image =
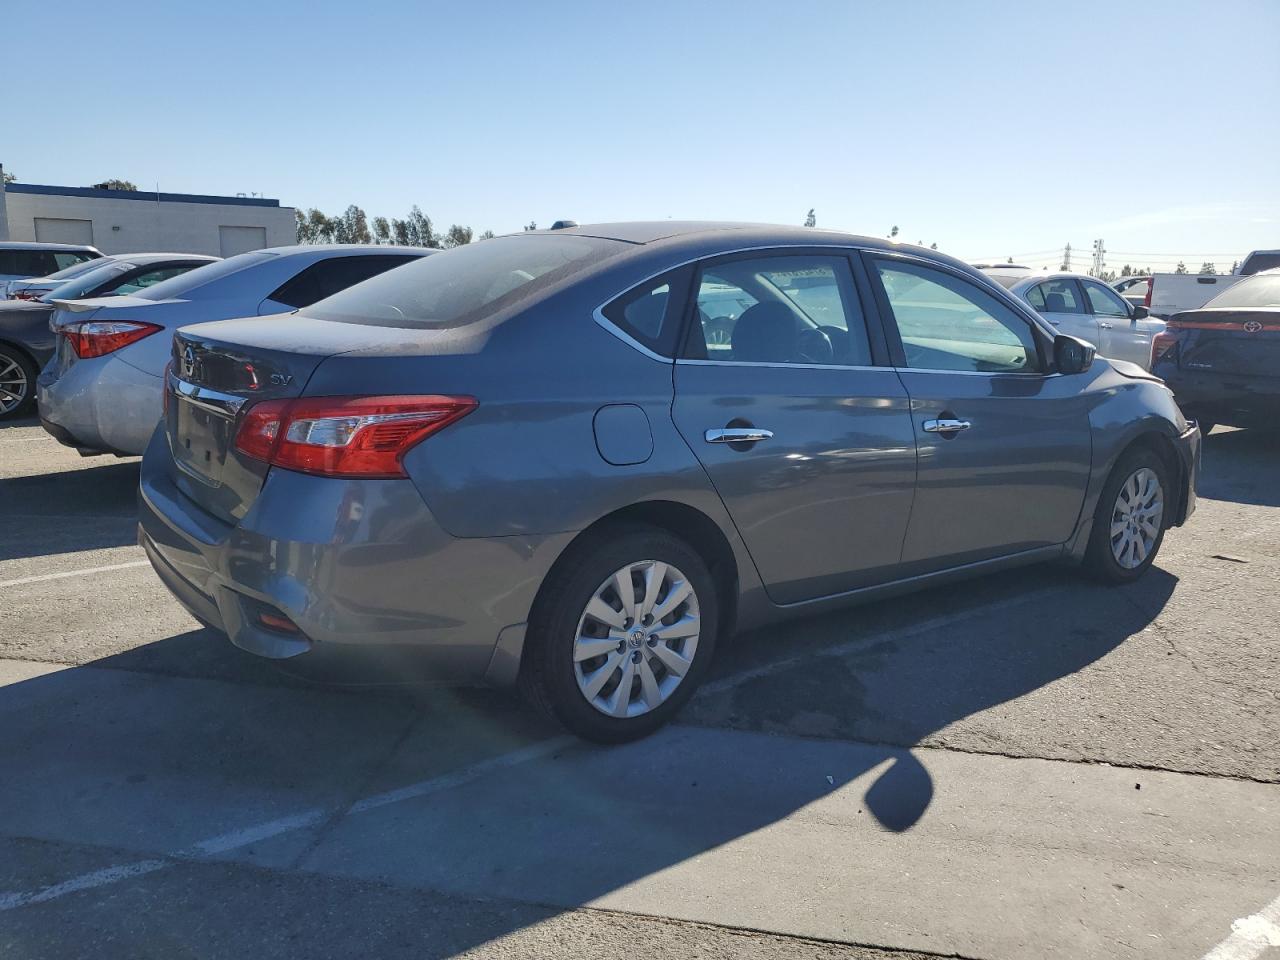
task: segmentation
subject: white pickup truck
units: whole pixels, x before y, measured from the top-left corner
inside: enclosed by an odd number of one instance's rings
[[[1181,311],[1197,309],[1249,275],[1280,266],[1280,250],[1257,250],[1246,257],[1237,273],[1226,275],[1158,273],[1149,278],[1144,302],[1152,316],[1165,319]],[[1126,295],[1137,293],[1137,286],[1124,291]]]

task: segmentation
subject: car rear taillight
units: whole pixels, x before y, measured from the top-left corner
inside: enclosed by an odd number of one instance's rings
[[[1155,335],[1152,340],[1151,365],[1153,369],[1155,364],[1177,347],[1178,339],[1176,333],[1178,328],[1171,322],[1165,330]]]
[[[1154,276],[1148,280],[1146,292],[1144,298],[1144,305],[1149,309],[1151,305],[1155,279]]]
[[[43,290],[22,289],[17,291],[13,295],[13,299],[18,300],[36,300],[40,296],[49,291]]]
[[[84,359],[99,357],[111,353],[164,329],[158,325],[132,321],[83,321],[64,326],[59,330],[67,339],[78,357]]]
[[[470,413],[478,404],[472,397],[430,395],[426,396],[377,396],[305,398],[262,401],[249,408],[242,419],[235,438],[235,448],[245,455],[283,468],[327,476],[357,476],[367,478],[393,478],[406,476],[401,460],[414,445]]]

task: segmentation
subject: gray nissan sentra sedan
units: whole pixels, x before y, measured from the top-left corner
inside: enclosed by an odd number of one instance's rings
[[[249,651],[271,658],[384,657],[446,681],[520,684],[574,733],[612,742],[647,734],[672,717],[704,677],[716,643],[731,630],[1036,560],[1071,559],[1113,584],[1134,580],[1150,567],[1168,527],[1183,523],[1194,508],[1201,436],[1162,383],[1131,364],[1095,359],[1091,345],[1060,334],[977,270],[928,250],[809,228],[665,222],[574,227],[485,240],[409,264],[282,318],[222,321],[185,327],[175,335],[162,423],[151,440],[141,471],[141,541],[161,578],[194,615]]]

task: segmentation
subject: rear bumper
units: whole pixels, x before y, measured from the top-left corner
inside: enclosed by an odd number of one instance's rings
[[[37,398],[41,419],[46,429],[61,442],[79,449],[134,456],[144,451],[162,411],[161,379],[136,368],[113,354],[105,357],[76,361],[62,370],[56,370],[56,358],[47,365],[37,379]]]
[[[194,504],[173,482],[165,432],[157,430],[141,469],[139,539],[161,580],[195,618],[227,634],[234,644],[257,655],[277,659],[301,655],[338,661],[354,656],[392,664],[402,676],[459,683],[514,680],[510,637],[520,632],[508,630],[501,651],[497,642],[504,630],[524,623],[546,572],[570,536],[458,539],[442,531],[409,480],[346,481],[272,469],[254,505],[238,524],[227,523]],[[301,632],[291,635],[264,626],[258,617],[264,611],[285,614]]]
[[[1253,377],[1163,369],[1158,372],[1173,391],[1178,404],[1188,415],[1204,421],[1242,427],[1258,426],[1263,427],[1276,425],[1280,416],[1280,377]]]

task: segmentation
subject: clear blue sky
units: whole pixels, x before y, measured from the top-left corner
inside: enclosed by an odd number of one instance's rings
[[[1049,251],[1024,262],[1056,260],[1064,242],[1085,247],[1099,236],[1116,252],[1232,255],[1280,243],[1280,2],[996,3],[712,2],[378,2],[58,3],[8,1],[4,11],[4,104],[0,162],[26,182],[80,185],[115,176],[167,191],[214,193],[257,191],[290,205],[336,212],[355,202],[371,215],[402,215],[416,202],[435,222],[508,232],[529,221],[706,218],[799,223],[812,206],[821,225],[883,236],[896,223],[902,234],[967,258]]]

